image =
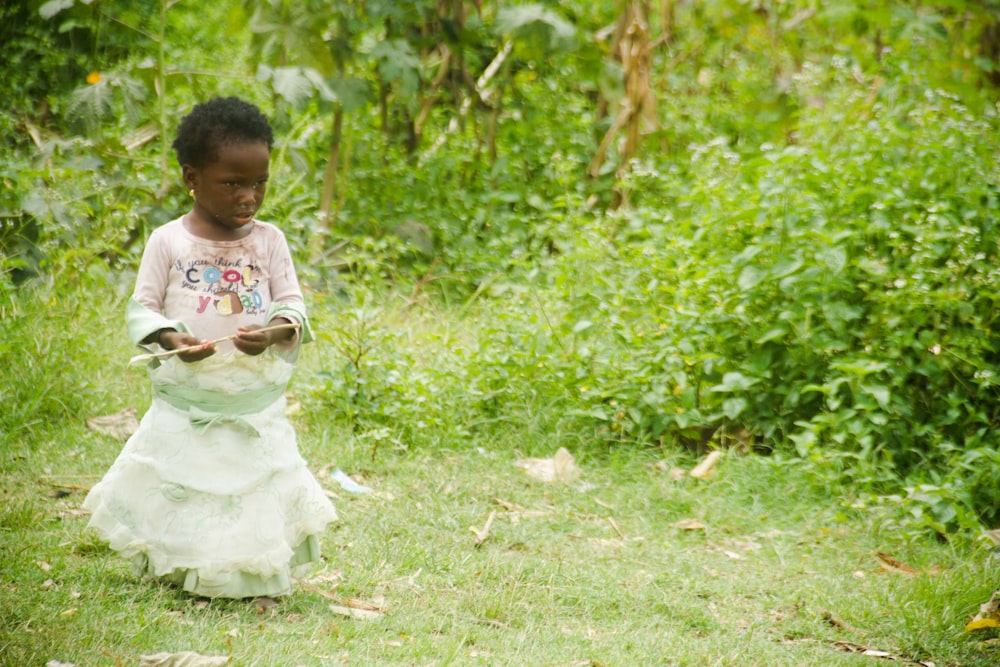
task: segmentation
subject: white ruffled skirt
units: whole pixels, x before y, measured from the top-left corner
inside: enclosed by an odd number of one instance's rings
[[[156,397],[138,428],[103,479],[89,493],[83,504],[93,514],[88,525],[141,572],[169,581],[198,596],[239,598],[290,594],[293,577],[301,576],[320,556],[318,538],[337,514],[298,452],[294,430],[285,415],[286,402],[283,397],[258,413],[243,415],[240,423],[216,423],[202,430],[192,425],[189,414]],[[233,387],[245,389],[291,376],[291,365],[268,353],[255,358],[233,352],[189,365],[174,359],[151,372],[156,381],[176,382],[204,389],[233,392]]]

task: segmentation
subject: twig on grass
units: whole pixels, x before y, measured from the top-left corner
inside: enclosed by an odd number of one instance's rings
[[[59,489],[71,490],[90,491],[91,487],[90,485],[71,484],[55,482],[49,482],[49,486]]]
[[[490,528],[495,518],[496,513],[495,511],[491,511],[484,526],[481,530],[471,526],[468,529],[475,534],[476,538],[474,545],[477,548],[481,546],[489,536]]]

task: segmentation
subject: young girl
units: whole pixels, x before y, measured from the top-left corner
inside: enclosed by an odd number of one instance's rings
[[[138,571],[171,582],[194,594],[209,597],[273,597],[291,593],[291,578],[320,557],[318,537],[337,515],[298,452],[294,432],[285,415],[284,390],[291,377],[300,344],[312,339],[306,311],[286,240],[279,228],[255,218],[266,192],[273,135],[267,120],[254,105],[232,97],[217,98],[196,106],[181,123],[173,145],[194,203],[189,213],[154,230],[145,249],[126,314],[130,338],[151,351],[182,350],[149,365],[153,394],[151,407],[107,474],[89,493],[83,505],[93,513],[89,525],[116,550],[133,561]]]

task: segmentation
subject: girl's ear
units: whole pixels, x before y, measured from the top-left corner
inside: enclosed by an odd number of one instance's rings
[[[182,175],[185,185],[190,189],[197,189],[198,179],[198,173],[196,169],[189,165],[182,165]]]

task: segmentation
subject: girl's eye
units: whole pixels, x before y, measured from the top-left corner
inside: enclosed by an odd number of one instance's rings
[[[239,182],[229,181],[227,182],[223,182],[223,186],[234,192],[245,186]],[[252,190],[259,192],[263,191],[267,185],[267,180],[262,180],[256,182],[249,186]]]

